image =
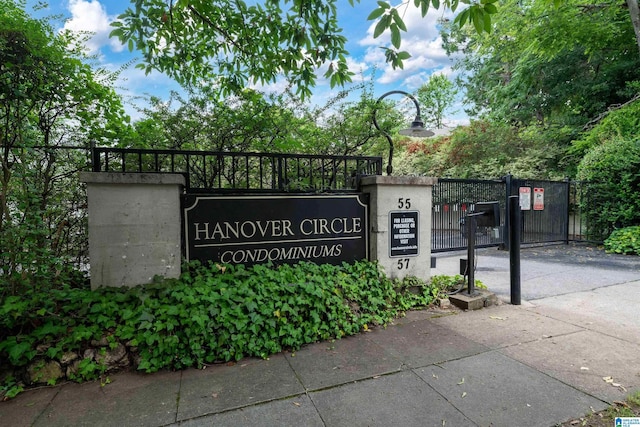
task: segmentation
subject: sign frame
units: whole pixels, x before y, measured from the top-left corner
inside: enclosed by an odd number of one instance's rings
[[[187,261],[213,262],[250,265],[271,262],[275,264],[291,264],[301,261],[338,264],[369,258],[369,216],[368,195],[360,193],[322,195],[236,195],[184,194],[182,201],[183,239],[183,254]]]

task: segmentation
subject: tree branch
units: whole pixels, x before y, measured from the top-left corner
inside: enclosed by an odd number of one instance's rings
[[[244,48],[235,41],[228,32],[212,22],[209,18],[203,15],[198,11],[190,4],[188,7],[190,11],[200,19],[204,24],[208,25],[212,28],[219,33],[228,41],[239,51],[244,55],[250,55],[244,49]]]
[[[626,106],[640,99],[640,94],[637,94],[627,102],[620,104],[614,104],[608,107],[608,109],[594,118],[584,125],[583,130],[584,131],[590,130],[607,116],[611,112],[617,110]]]

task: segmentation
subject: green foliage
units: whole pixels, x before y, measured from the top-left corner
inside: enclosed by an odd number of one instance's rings
[[[227,0],[214,2],[171,2],[168,6],[165,0],[140,0],[133,3],[112,25],[111,37],[116,37],[131,50],[140,50],[145,61],[137,66],[148,73],[154,69],[165,72],[186,87],[198,87],[204,84],[213,90],[219,89],[223,95],[239,93],[251,82],[263,84],[271,83],[283,75],[302,98],[308,98],[316,82],[318,69],[326,66],[325,78],[329,80],[332,87],[350,82],[353,74],[348,68],[346,44],[347,40],[338,24],[338,0],[283,1],[279,0],[247,3]],[[411,54],[400,50],[402,39],[401,33],[408,31],[403,18],[408,7],[417,7],[424,18],[431,5],[435,8],[443,7],[455,11],[460,3],[458,0],[413,0],[391,7],[387,2],[379,1],[367,19],[376,21],[374,38],[390,31],[390,47],[383,47],[387,61],[395,68],[401,68]],[[464,18],[456,21],[459,25],[472,24],[478,32],[491,31],[491,14],[496,12],[495,0],[465,1],[472,6],[463,12]],[[349,0],[352,7],[360,0]]]
[[[428,81],[417,90],[416,96],[421,105],[423,114],[423,120],[439,129],[443,128],[443,121],[446,112],[455,113],[455,111],[450,111],[458,91],[452,82],[445,75],[439,74],[431,75]]]
[[[188,99],[173,92],[168,102],[155,98],[151,99],[152,107],[143,111],[144,117],[134,124],[135,132],[132,138],[121,142],[122,147],[243,152],[271,152],[305,154],[333,154],[337,155],[362,154],[371,155],[374,134],[371,124],[371,111],[373,103],[372,88],[373,82],[356,85],[328,100],[325,105],[312,107],[288,91],[279,95],[265,95],[246,88],[241,94],[222,101],[212,100],[206,93],[191,93]],[[354,101],[344,99],[351,94],[357,95],[361,90],[359,99]]]
[[[58,32],[50,19],[32,19],[24,10],[24,2],[0,0],[0,117],[2,121],[0,138],[0,296],[26,293],[31,289],[45,290],[66,283],[84,284],[84,278],[74,272],[72,265],[80,265],[86,256],[85,205],[83,190],[78,180],[78,171],[86,168],[88,159],[85,151],[92,139],[98,143],[115,140],[125,134],[128,119],[114,90],[110,87],[114,74],[99,70],[93,71],[78,47],[83,41],[69,33]]]
[[[633,226],[614,230],[608,238],[604,242],[605,251],[612,253],[636,255],[640,255],[640,226]]]
[[[394,284],[396,291],[396,305],[401,311],[405,311],[417,308],[430,306],[439,300],[446,298],[450,293],[458,291],[465,286],[465,279],[460,275],[451,276],[441,275],[432,276],[428,283],[415,277],[407,277],[401,280],[395,280]],[[475,280],[475,287],[486,289],[486,287],[481,281]]]
[[[586,219],[589,232],[595,236],[604,239],[615,229],[636,225],[640,224],[640,139],[614,139],[606,143],[596,147],[589,151],[582,160],[578,169],[578,179],[590,182],[587,197],[583,210]]]
[[[640,78],[640,58],[633,31],[633,26],[629,25],[629,11],[613,3],[601,3],[596,6],[585,0],[568,0],[552,10],[548,2],[532,0],[522,1],[506,0],[494,16],[493,32],[480,34],[462,30],[450,24],[445,24],[443,38],[447,51],[461,53],[455,67],[464,71],[464,79],[459,81],[466,89],[471,114],[491,117],[501,122],[526,126],[533,123],[545,125],[572,126],[577,130],[611,106],[625,103],[637,93],[637,82]]]
[[[105,373],[107,369],[107,366],[99,361],[96,361],[90,358],[84,358],[79,362],[78,367],[77,373],[71,374],[70,379],[80,382],[85,381],[92,381],[101,378]]]
[[[326,76],[333,86],[350,81],[352,73],[348,70],[346,62],[345,38],[337,21],[336,1],[285,2],[284,11],[280,1],[270,1],[251,4],[233,1],[205,2],[175,2],[169,5],[163,0],[136,1],[113,24],[112,37],[118,37],[130,50],[137,49],[142,53],[145,63],[140,65],[148,74],[153,68],[165,72],[185,86],[192,87],[200,85],[202,81],[211,82],[225,94],[238,93],[250,82],[271,83],[281,74],[294,84],[297,94],[307,97],[311,95],[310,88],[315,85],[317,68],[324,64],[329,64]],[[167,50],[166,44],[176,47]]]
[[[429,305],[459,283],[461,279],[436,276],[429,285],[413,277],[395,283],[385,277],[377,263],[363,262],[334,266],[303,262],[293,266],[257,265],[253,267],[189,264],[180,278],[134,288],[103,288],[93,291],[68,288],[51,290],[48,294],[33,293],[25,297],[7,297],[0,306],[0,362],[22,367],[42,358],[58,360],[68,351],[83,352],[91,341],[106,337],[111,346],[124,342],[139,358],[138,369],[149,372],[165,369],[178,369],[251,356],[265,358],[284,349],[297,350],[304,344],[352,335],[377,325],[384,325],[404,311]],[[80,381],[104,377],[106,367],[98,356],[81,360],[73,379]],[[5,390],[16,390],[9,380],[5,380]]]
[[[640,134],[640,100],[636,100],[625,106],[608,112],[607,114],[588,131],[583,134],[579,139],[573,141],[572,146],[573,151],[576,155],[583,156],[590,149],[600,145],[604,144],[613,139],[619,138],[628,139]]]
[[[20,383],[14,376],[10,375],[4,379],[4,381],[0,383],[0,401],[7,399],[12,399],[24,390],[24,386],[20,384]]]
[[[410,141],[400,141],[398,145],[400,149],[397,162],[398,173],[417,173],[429,176],[495,179],[510,173],[521,178],[533,178],[554,179],[563,178],[569,165],[564,162],[565,154],[562,144],[571,134],[571,129],[542,129],[536,125],[524,128],[515,127],[488,120],[471,121],[468,126],[455,129],[449,136],[426,142]]]

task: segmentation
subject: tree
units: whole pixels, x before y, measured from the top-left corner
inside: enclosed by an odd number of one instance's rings
[[[450,108],[454,102],[458,91],[447,77],[441,74],[431,75],[428,81],[417,90],[416,95],[424,110],[423,117],[426,123],[432,124],[438,129],[443,128],[443,121],[445,114]]]
[[[341,92],[321,106],[310,106],[287,90],[281,94],[266,95],[248,88],[236,96],[232,96],[220,101],[213,100],[205,93],[190,93],[186,99],[175,92],[167,102],[151,97],[152,107],[142,111],[145,117],[134,124],[135,136],[121,146],[144,148],[222,151],[235,152],[272,152],[337,155],[369,154],[376,133],[371,127],[371,113],[374,103],[372,86],[372,82],[353,86],[347,91]],[[358,101],[345,101],[349,93],[363,90]]]
[[[86,168],[88,160],[87,151],[90,139],[105,144],[126,133],[128,119],[114,90],[107,85],[113,76],[107,73],[95,72],[84,62],[79,50],[71,50],[79,42],[69,34],[58,34],[47,19],[34,20],[24,12],[24,2],[0,0],[0,150],[0,271],[8,287],[0,287],[0,296],[7,292],[16,293],[41,285],[48,286],[64,279],[68,269],[64,262],[72,256],[81,257],[84,241],[84,204],[77,175],[78,170]]]
[[[637,83],[640,79],[640,57],[634,47],[632,28],[627,11],[614,5],[594,5],[581,0],[567,0],[554,10],[550,10],[544,1],[530,0],[523,2],[510,0],[495,16],[493,33],[480,36],[467,32],[463,33],[452,27],[444,35],[448,49],[466,53],[456,65],[464,72],[467,96],[473,107],[470,113],[481,113],[493,118],[522,126],[532,124],[580,127],[611,105],[623,103],[635,96]]]
[[[325,77],[330,78],[332,87],[351,81],[352,74],[348,69],[346,43],[337,19],[337,0],[265,0],[248,5],[242,0],[223,0],[194,2],[182,0],[132,0],[133,5],[125,11],[113,25],[112,37],[118,37],[130,50],[137,49],[143,53],[144,63],[138,65],[149,73],[153,68],[166,73],[187,87],[205,87],[219,91],[224,95],[240,92],[249,82],[270,83],[282,75],[286,78],[303,98],[308,97],[321,67],[326,66]],[[423,18],[431,6],[438,8],[441,4],[440,0],[408,0],[395,7],[381,0],[367,19],[378,20],[373,37],[378,37],[386,31],[391,33],[391,47],[385,47],[386,59],[395,67],[402,67],[402,61],[410,57],[409,52],[401,51],[401,32],[406,30],[400,10],[407,7],[419,7]],[[455,19],[458,24],[472,23],[477,31],[489,31],[491,24],[491,15],[497,10],[493,0],[444,0],[441,5],[455,11],[460,3],[468,5]]]
[[[287,107],[283,96],[272,96],[272,99],[265,98],[261,93],[246,88],[237,96],[229,97],[222,101],[213,100],[204,93],[190,93],[188,99],[173,92],[168,102],[151,97],[152,107],[143,111],[145,117],[134,124],[136,135],[128,144],[141,148],[222,151],[288,151],[287,145],[292,130],[299,128],[296,123],[300,122]]]

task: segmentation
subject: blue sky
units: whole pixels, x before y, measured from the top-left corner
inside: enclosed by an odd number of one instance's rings
[[[339,21],[348,40],[347,50],[351,53],[349,60],[351,70],[356,73],[354,83],[363,78],[368,81],[375,69],[375,96],[379,96],[391,90],[403,90],[412,92],[426,82],[431,74],[438,73],[453,77],[451,68],[453,64],[442,48],[437,28],[437,20],[443,16],[443,11],[431,10],[424,19],[412,4],[406,8],[403,18],[409,31],[403,34],[403,50],[409,51],[413,57],[404,63],[404,69],[393,69],[385,63],[384,52],[379,47],[389,42],[388,33],[373,40],[373,23],[365,19],[376,6],[373,0],[363,0],[352,8],[347,0],[339,0]],[[86,46],[88,52],[97,55],[100,66],[115,70],[138,56],[135,51],[131,53],[115,39],[108,38],[111,28],[110,23],[131,4],[125,0],[64,0],[49,2],[48,9],[38,14],[63,14],[67,19],[63,28],[78,31],[91,31],[93,35]],[[167,99],[170,90],[179,90],[180,86],[166,76],[156,72],[145,76],[144,72],[131,66],[123,72],[116,86],[124,98],[141,105],[140,96],[152,95]],[[321,78],[321,72],[311,102],[322,104],[342,88],[331,89],[329,83]],[[448,118],[448,126],[467,122],[461,107],[457,106],[458,113]],[[260,89],[264,91],[278,91],[284,84],[277,83]],[[134,119],[138,115],[130,105],[127,109]],[[31,12],[31,7],[37,1],[28,0],[27,12]],[[393,6],[400,3],[392,1]]]

